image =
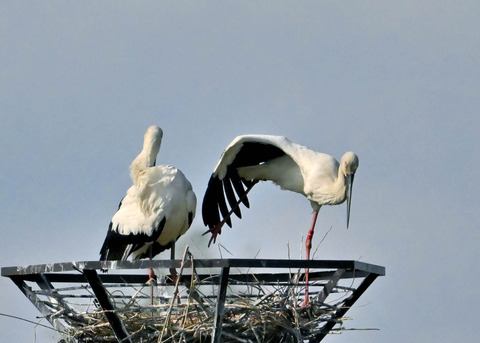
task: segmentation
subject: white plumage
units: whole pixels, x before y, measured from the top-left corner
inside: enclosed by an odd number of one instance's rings
[[[215,242],[218,234],[225,223],[231,227],[231,214],[235,213],[241,219],[240,203],[249,208],[247,195],[251,188],[259,181],[271,180],[283,189],[302,194],[309,200],[314,212],[313,219],[306,241],[307,260],[310,258],[311,241],[318,213],[322,205],[333,205],[340,204],[347,200],[347,228],[349,224],[351,194],[353,181],[359,162],[358,158],[353,152],[346,152],[339,163],[329,155],[311,150],[293,142],[282,136],[260,135],[244,135],[235,138],[225,150],[211,176],[202,204],[202,213],[204,224],[210,228],[207,232],[213,233],[208,244]],[[308,288],[305,302],[308,302]]]
[[[105,241],[100,252],[102,260],[125,260],[130,254],[135,259],[152,257],[169,248],[172,248],[172,258],[174,258],[174,248],[176,240],[188,230],[195,216],[196,198],[190,183],[179,169],[169,165],[155,166],[156,157],[160,148],[163,132],[158,126],[150,126],[145,134],[143,149],[130,166],[131,176],[133,184],[128,190],[110,224]]]

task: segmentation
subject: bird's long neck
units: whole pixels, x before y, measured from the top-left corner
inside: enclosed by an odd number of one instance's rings
[[[138,184],[139,177],[144,170],[150,167],[155,166],[156,160],[157,155],[161,144],[154,146],[145,143],[142,152],[135,158],[130,167],[130,174],[134,184]]]
[[[341,164],[338,169],[338,174],[333,186],[333,193],[334,199],[333,203],[342,203],[345,199],[345,190],[346,186],[345,181],[345,171]]]

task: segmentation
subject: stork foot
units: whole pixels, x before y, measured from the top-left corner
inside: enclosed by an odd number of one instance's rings
[[[149,268],[149,279],[147,283],[154,282],[156,282],[157,278],[157,277],[152,268]]]
[[[305,294],[305,296],[304,300],[301,305],[302,307],[306,307],[310,306],[309,298],[308,294]]]
[[[170,276],[172,281],[174,285],[177,283],[178,277],[178,273],[177,273],[175,268],[170,268],[170,274],[171,274]]]
[[[218,235],[221,234],[221,229],[224,223],[225,222],[220,222],[220,223],[211,228],[202,234],[202,236],[208,234],[206,233],[211,233],[212,235],[210,238],[208,245],[209,248],[212,242],[215,243]]]

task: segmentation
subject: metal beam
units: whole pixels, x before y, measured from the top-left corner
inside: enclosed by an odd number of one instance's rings
[[[221,268],[225,267],[248,268],[275,268],[298,269],[310,268],[311,269],[340,269],[363,271],[376,274],[380,276],[385,275],[385,267],[374,265],[352,260],[310,260],[268,259],[200,259],[195,261],[195,268]],[[175,268],[179,268],[182,264],[182,260],[136,260],[134,261],[89,261],[69,262],[48,264],[10,267],[3,267],[1,270],[1,276],[25,275],[56,272],[62,272],[89,269],[103,270],[108,269],[124,269]],[[184,261],[186,268],[192,268],[191,261]]]
[[[96,271],[94,270],[84,269],[83,273],[87,279],[99,303],[105,312],[104,311],[105,316],[109,322],[119,343],[126,342],[132,343],[130,335],[126,329],[123,322],[118,315],[113,305],[110,301],[109,297]]]
[[[218,343],[222,342],[221,338],[223,318],[227,287],[228,285],[228,280],[230,269],[230,267],[223,267],[221,273],[220,277],[221,281],[218,291],[217,301],[214,319],[214,331],[212,335],[212,343]]]
[[[317,302],[323,303],[342,277],[342,276],[345,272],[345,269],[338,269],[332,276],[330,280],[325,284],[323,289],[319,292],[314,301]]]
[[[230,282],[250,283],[255,282],[261,282],[262,284],[275,283],[291,283],[291,273],[254,273],[230,274]],[[21,274],[21,278],[25,281],[34,282],[42,282],[42,277],[52,283],[82,283],[86,280],[83,275],[79,274],[75,270],[75,273],[52,273],[30,274]],[[145,284],[149,279],[148,274],[145,273],[141,274],[99,274],[100,281],[105,284],[118,284],[122,283],[135,284]],[[310,281],[330,280],[336,271],[336,270],[314,272],[310,271],[309,276]],[[219,284],[220,280],[218,276],[211,273],[203,274],[195,273],[197,280],[211,284]],[[371,273],[357,270],[346,270],[341,278],[358,278],[365,277]],[[191,278],[191,274],[180,275],[180,283],[188,283]]]
[[[44,304],[26,283],[22,280],[12,276],[12,280],[22,292],[40,312],[48,321],[54,329],[60,332],[68,332],[65,326],[61,323],[59,319],[55,318],[52,318],[52,313],[50,309]]]
[[[46,278],[45,274],[40,274],[40,279],[37,283],[39,288],[43,290],[50,300],[51,304],[57,306],[57,314],[54,316],[59,316],[61,312],[65,313],[65,317],[71,320],[85,324],[89,323],[84,317],[80,315],[72,308],[68,305],[55,288],[50,281]]]
[[[345,314],[359,298],[373,282],[379,275],[371,274],[364,279],[364,280],[359,286],[353,293],[342,305],[335,313],[333,320],[329,321],[324,327],[321,333],[314,336],[313,341],[315,342],[319,342],[330,332],[337,322],[336,318],[337,319],[342,318]]]

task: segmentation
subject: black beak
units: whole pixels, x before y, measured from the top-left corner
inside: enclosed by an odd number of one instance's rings
[[[347,229],[349,225],[350,211],[351,204],[352,190],[353,182],[354,178],[354,174],[347,174],[346,177],[346,186],[347,214]]]

